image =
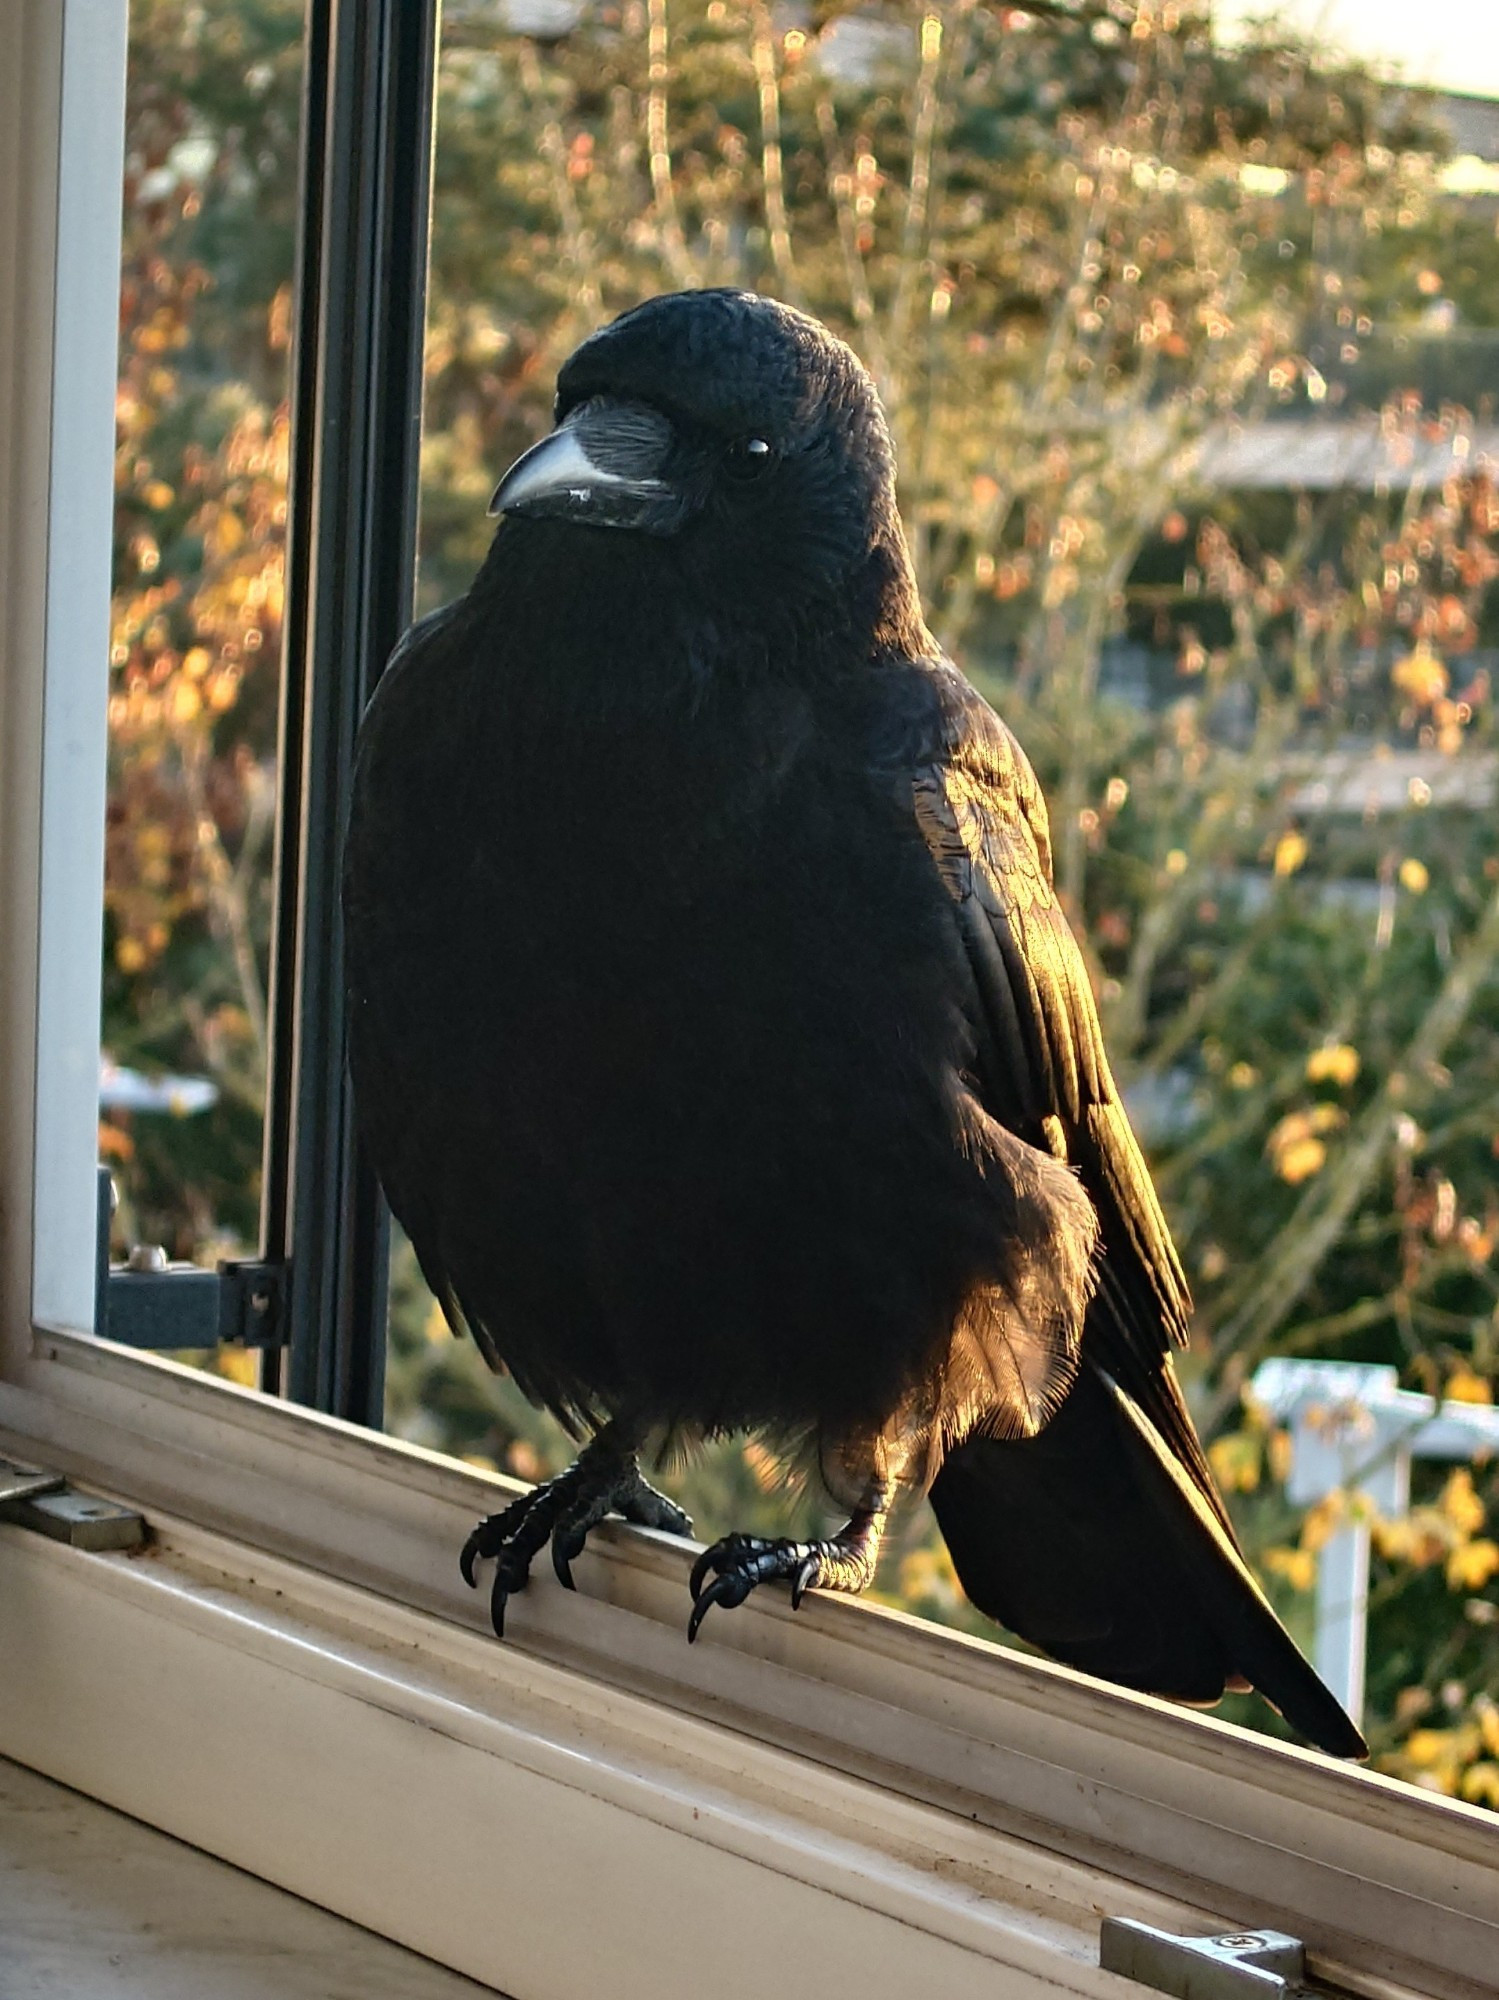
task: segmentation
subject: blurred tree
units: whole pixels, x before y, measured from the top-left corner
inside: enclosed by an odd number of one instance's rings
[[[105,901],[104,1041],[114,1059],[144,1068],[207,1073],[219,1088],[218,1104],[204,1117],[113,1114],[101,1127],[101,1149],[120,1171],[122,1235],[188,1256],[241,1247],[256,1236],[265,1073],[265,993],[288,449],[286,390],[296,195],[301,6],[285,0],[213,11],[178,0],[137,0],[131,5],[110,713],[110,784]]]

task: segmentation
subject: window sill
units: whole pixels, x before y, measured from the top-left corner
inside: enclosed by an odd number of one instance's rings
[[[1096,1966],[1098,1916],[1121,1913],[1182,1930],[1271,1923],[1305,1936],[1320,1973],[1371,1997],[1408,1992],[1478,2000],[1499,1954],[1499,1832],[1490,1816],[847,1599],[811,1599],[801,1613],[767,1593],[684,1645],[686,1555],[678,1543],[620,1526],[598,1534],[569,1597],[546,1574],[511,1608],[512,1639],[498,1646],[455,1570],[462,1536],[510,1483],[78,1336],[41,1335],[20,1380],[0,1387],[0,1416],[25,1451],[146,1508],[156,1537],[147,1557],[88,1556],[9,1529],[0,1534],[0,1619],[9,1687],[0,1750],[477,1977],[516,1993],[640,1992],[761,1991],[760,1950],[734,1949],[752,1911],[772,1962],[881,1991],[1130,1993]]]
[[[137,1557],[85,1555],[12,1528],[0,1529],[0,1639],[8,1665],[4,1752],[464,1973],[514,1994],[683,1994],[762,1995],[766,1966],[794,1964],[798,1984],[875,1994],[1118,1993],[1118,1982],[1097,1970],[1094,1873],[936,1810],[878,1795],[871,1785],[572,1671],[159,1517],[151,1550]],[[1125,1908],[1188,1928],[1194,1914],[1160,1898],[1131,1894]]]
[[[294,2000],[485,2000],[485,1988],[12,1762],[0,1758],[0,1988],[10,2000]]]

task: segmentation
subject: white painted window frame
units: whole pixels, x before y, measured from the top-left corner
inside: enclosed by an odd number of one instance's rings
[[[684,1645],[686,1557],[669,1539],[613,1525],[597,1534],[568,1597],[546,1576],[511,1607],[511,1637],[499,1647],[454,1568],[462,1536],[510,1483],[91,1337],[106,679],[125,0],[7,0],[0,8],[0,1026],[0,1446],[139,1505],[155,1531],[147,1556],[91,1555],[0,1527],[0,1749],[517,1996],[759,1994],[770,1979],[795,1992],[1114,1995],[1139,1990],[1097,1967],[1098,1917],[1127,1914],[1183,1931],[1269,1923],[1305,1936],[1317,1971],[1374,2000],[1412,1994],[1479,2000],[1499,1964],[1499,1824],[1493,1817],[876,1608],[813,1597],[800,1614],[768,1592]]]

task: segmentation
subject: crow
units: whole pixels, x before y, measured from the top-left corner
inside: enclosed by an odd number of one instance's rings
[[[1053,887],[1045,803],[1021,748],[928,632],[896,506],[893,448],[875,386],[852,351],[809,316],[746,291],[702,290],[653,298],[584,340],[558,373],[554,431],[512,466],[493,497],[499,528],[468,595],[414,625],[395,652],[360,729],[343,890],[351,1066],[360,1123],[385,1191],[450,1322],[585,1444],[570,1468],[475,1528],[461,1567],[493,1558],[493,1626],[547,1542],[560,1581],[604,1514],[686,1534],[691,1524],[640,1472],[640,1455],[677,1441],[752,1430],[805,1457],[850,1518],[813,1541],[728,1534],[696,1560],[689,1631],[766,1580],[856,1592],[871,1580],[888,1511],[903,1488],[926,1491],[966,1592],[982,1611],[1064,1663],[1195,1705],[1256,1684],[1300,1733],[1332,1754],[1362,1755],[1363,1739],[1281,1626],[1243,1560],[1171,1367],[1191,1310],[1183,1272],[1106,1058],[1085,966]]]

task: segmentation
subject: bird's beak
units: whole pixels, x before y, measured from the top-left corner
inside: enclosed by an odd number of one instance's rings
[[[646,404],[596,396],[573,411],[553,433],[522,455],[503,477],[492,498],[489,513],[567,519],[594,526],[632,528],[666,534],[680,523],[681,495],[660,474],[676,440],[670,422]]]

